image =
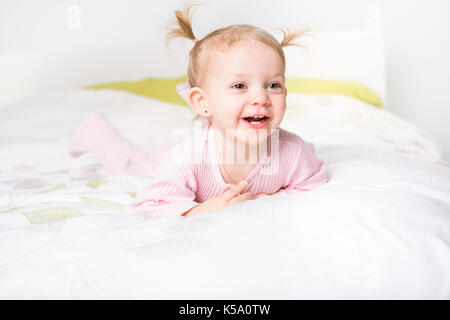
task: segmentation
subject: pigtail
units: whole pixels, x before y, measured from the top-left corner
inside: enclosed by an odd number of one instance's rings
[[[287,29],[286,30],[279,28],[275,28],[283,33],[283,38],[280,44],[281,47],[294,46],[302,47],[305,48],[305,46],[301,44],[295,42],[296,39],[302,37],[306,35],[310,35],[311,29],[297,30],[299,31],[292,32]]]
[[[171,31],[166,35],[165,39],[166,47],[168,47],[169,42],[174,38],[179,37],[183,37],[192,40],[196,39],[192,29],[192,15],[191,10],[197,6],[201,6],[201,4],[192,3],[188,5],[184,10],[176,10],[175,13],[176,21],[171,22],[167,29]]]

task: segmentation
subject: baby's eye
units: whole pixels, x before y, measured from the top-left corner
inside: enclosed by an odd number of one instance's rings
[[[233,85],[233,88],[242,89],[245,87],[244,84],[240,83]]]
[[[278,83],[270,83],[269,86],[271,89],[276,89],[281,88],[281,85]]]

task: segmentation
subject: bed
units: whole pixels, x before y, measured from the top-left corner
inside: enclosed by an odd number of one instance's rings
[[[149,182],[148,178],[126,175],[109,175],[92,153],[73,160],[66,152],[72,132],[90,112],[101,111],[135,144],[148,150],[156,149],[175,129],[191,127],[192,113],[187,107],[119,90],[88,90],[81,86],[107,81],[155,76],[176,77],[186,61],[174,54],[156,53],[157,49],[144,46],[86,50],[74,52],[35,53],[33,61],[43,67],[36,69],[35,80],[48,66],[53,65],[47,81],[31,80],[20,86],[19,61],[28,61],[29,56],[14,54],[0,56],[1,65],[9,67],[9,95],[4,95],[0,115],[0,298],[5,299],[450,299],[450,165],[443,157],[441,148],[428,133],[388,111],[352,97],[336,94],[287,93],[288,108],[281,127],[298,134],[315,145],[317,155],[329,167],[329,182],[314,190],[290,195],[273,195],[242,203],[211,213],[188,218],[178,217],[157,218],[132,212],[128,207],[139,189]],[[380,34],[370,31],[322,33],[310,47],[310,55],[298,59],[292,50],[288,55],[288,75],[354,80],[363,82],[377,92],[385,105],[384,62]],[[340,65],[314,54],[314,49],[335,45],[338,38],[348,44],[340,47]],[[150,55],[161,54],[154,68],[138,68]],[[113,71],[108,67],[122,60],[122,65]],[[149,127],[149,118],[162,120]],[[70,71],[66,59],[71,59]]]

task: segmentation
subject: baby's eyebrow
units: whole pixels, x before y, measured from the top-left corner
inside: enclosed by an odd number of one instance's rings
[[[282,78],[283,82],[285,79],[284,75],[280,74],[276,74],[278,75],[275,75],[269,78],[276,78],[277,77]]]
[[[248,77],[249,75],[250,74],[246,74],[240,73],[242,74],[233,74],[228,77],[231,78],[235,78]]]
[[[284,75],[280,73],[277,73],[269,77],[272,78],[276,77],[280,77],[284,78]]]

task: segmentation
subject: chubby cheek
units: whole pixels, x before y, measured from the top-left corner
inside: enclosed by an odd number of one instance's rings
[[[229,108],[229,111],[227,115],[227,121],[230,126],[237,127],[240,123],[242,113],[243,109],[242,109],[238,107],[234,108]]]
[[[279,101],[279,103],[275,105],[274,104],[273,117],[273,125],[278,126],[282,121],[284,117],[284,115],[286,111],[286,102],[284,101]]]
[[[279,118],[280,123],[284,117],[286,110],[286,106],[284,105],[280,110],[279,114],[280,120]]]
[[[232,110],[228,109],[224,107],[221,112],[217,113],[215,119],[216,117],[216,122],[220,123],[222,128],[232,128],[236,127],[239,123],[239,112],[235,112]]]

